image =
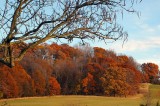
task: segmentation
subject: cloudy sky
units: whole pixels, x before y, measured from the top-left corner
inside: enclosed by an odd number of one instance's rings
[[[117,41],[113,43],[108,43],[108,45],[107,45],[102,42],[97,42],[90,44],[93,46],[97,46],[102,47],[106,49],[112,49],[118,53],[126,54],[127,55],[131,56],[136,59],[137,62],[141,63],[152,62],[158,64],[160,68],[160,6],[160,0],[143,0],[141,3],[136,5],[135,8],[137,10],[141,13],[140,19],[136,14],[124,14],[124,15],[123,19],[119,19],[121,24],[128,33],[129,34],[128,41],[124,43],[123,48],[122,46],[123,42],[121,41]]]

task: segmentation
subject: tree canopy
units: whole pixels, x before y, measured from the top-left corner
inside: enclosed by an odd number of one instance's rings
[[[119,13],[123,13],[123,11],[131,12],[135,12],[133,5],[138,2],[141,2],[141,0],[128,0],[130,1],[122,0],[2,0],[2,5],[0,8],[0,32],[1,37],[0,42],[0,51],[2,55],[0,55],[0,62],[1,62],[13,68],[15,61],[20,61],[24,56],[28,50],[48,40],[53,38],[57,40],[61,38],[68,39],[66,40],[71,41],[75,38],[81,39],[82,41],[85,39],[93,39],[97,38],[101,40],[111,39],[115,40],[127,37],[127,34],[120,25],[117,24],[117,18]],[[15,54],[15,50],[16,46],[19,50],[19,52]]]

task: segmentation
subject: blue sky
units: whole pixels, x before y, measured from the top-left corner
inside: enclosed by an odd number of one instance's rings
[[[135,8],[135,9],[141,13],[140,19],[136,14],[125,13],[123,19],[122,18],[118,19],[121,21],[119,22],[123,27],[124,25],[124,31],[125,29],[128,33],[129,34],[128,41],[124,43],[123,47],[122,48],[123,41],[117,41],[113,43],[108,43],[106,46],[106,44],[102,42],[97,42],[91,43],[90,42],[91,46],[95,46],[102,47],[106,49],[111,49],[118,53],[120,53],[128,55],[133,57],[138,63],[142,63],[151,62],[158,64],[160,67],[160,6],[160,0],[143,0],[141,3],[136,5]]]

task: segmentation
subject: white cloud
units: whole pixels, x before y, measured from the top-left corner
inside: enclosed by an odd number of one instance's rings
[[[158,30],[160,30],[160,25],[157,26]]]
[[[121,52],[130,51],[134,51],[138,50],[141,51],[148,50],[152,48],[160,48],[160,24],[158,25],[149,25],[148,23],[144,23],[146,22],[142,20],[141,21],[137,21],[137,22],[133,24],[136,26],[133,26],[137,29],[133,29],[128,32],[129,33],[129,37],[127,42],[124,45],[122,49],[122,43],[116,43],[112,45],[114,46],[112,46],[116,51]]]
[[[122,43],[117,42],[113,44],[112,43],[110,47],[113,49],[114,49],[119,52],[125,52],[130,51],[130,52],[134,51],[138,51],[136,50],[141,51],[148,50],[152,48],[160,48],[160,37],[153,38],[151,37],[147,39],[141,39],[137,40],[133,39],[126,42],[123,46],[122,48]]]
[[[135,23],[136,31],[131,32],[134,33],[131,35],[134,36],[133,34],[138,34],[140,36],[144,36],[144,38],[151,36],[149,37],[153,36],[152,37],[156,36],[160,36],[160,24],[154,25],[149,24],[143,21],[137,21],[137,23]]]

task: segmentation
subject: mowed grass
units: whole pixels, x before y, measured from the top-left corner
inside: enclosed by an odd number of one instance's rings
[[[150,85],[149,88],[151,93],[151,97],[154,99],[158,99],[159,98],[160,100],[160,85]]]
[[[0,100],[0,106],[4,105],[5,106],[40,106],[140,106],[140,104],[145,103],[145,98],[142,97],[142,95],[138,95],[125,98],[123,97],[114,97],[96,96],[75,96],[71,95],[73,96],[60,96],[42,97],[36,97],[26,98],[12,99],[8,99]],[[160,102],[160,85],[150,85],[150,87],[149,88],[151,93],[153,106],[156,106],[156,102],[159,100]]]
[[[126,98],[108,97],[92,96],[54,96],[50,97],[46,97],[36,98],[31,98],[17,99],[7,100],[7,104],[11,106],[139,106],[139,105],[141,102],[142,101],[138,98],[135,99],[131,98]],[[3,103],[2,101],[3,105],[5,102]]]

